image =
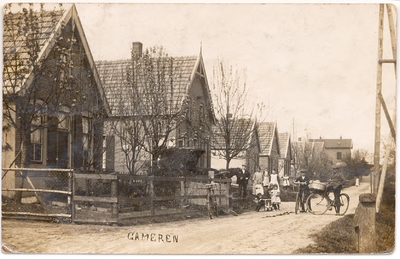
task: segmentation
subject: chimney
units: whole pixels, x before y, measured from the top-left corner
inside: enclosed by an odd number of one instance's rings
[[[132,45],[132,56],[135,60],[139,59],[142,55],[142,48],[143,44],[140,42],[133,42]]]

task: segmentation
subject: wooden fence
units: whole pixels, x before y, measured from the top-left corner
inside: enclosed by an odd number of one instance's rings
[[[216,195],[221,207],[228,207],[228,200],[230,193],[230,179],[213,179],[204,177],[200,178],[194,177],[172,177],[150,176],[138,176],[111,174],[107,175],[101,174],[74,174],[73,197],[74,204],[72,212],[72,217],[75,222],[92,222],[121,223],[144,218],[153,218],[176,215],[184,216],[195,210],[206,209],[206,199],[207,195],[206,184],[212,181],[217,182]],[[77,195],[78,183],[79,179],[83,179],[87,182],[88,180],[93,182],[97,181],[108,182],[105,184],[110,186],[109,191],[103,193],[90,191],[88,186],[85,191],[81,191],[82,195]],[[134,190],[133,192],[125,192],[127,189]],[[102,196],[95,196],[96,193]],[[82,189],[82,185],[78,188]]]
[[[24,217],[37,218],[71,218],[72,201],[71,194],[73,169],[54,169],[48,168],[44,169],[26,168],[6,168],[2,170],[2,216],[8,218]]]
[[[98,223],[123,223],[140,219],[153,219],[172,215],[185,216],[196,211],[207,210],[206,202],[207,192],[206,184],[212,182],[216,183],[215,194],[220,207],[227,210],[231,193],[231,179],[212,179],[206,176],[196,177],[174,177],[121,175],[116,173],[101,174],[93,172],[83,173],[69,169],[43,169],[21,168],[3,169],[2,179],[3,217],[46,218],[60,218],[75,222]]]

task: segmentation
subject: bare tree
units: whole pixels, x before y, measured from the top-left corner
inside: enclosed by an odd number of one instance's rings
[[[305,142],[292,142],[292,151],[294,158],[295,162],[294,166],[296,171],[303,169],[307,170],[312,177],[323,180],[327,173],[330,171],[332,163],[329,158],[328,154],[322,149],[318,150],[315,146],[314,142],[303,141]]]
[[[57,97],[61,98],[61,94],[58,87],[50,88],[46,95],[40,93],[43,87],[39,87],[39,79],[43,82],[47,80],[41,80],[40,74],[45,76],[48,71],[48,67],[43,64],[43,60],[39,60],[39,54],[43,44],[40,37],[49,28],[54,28],[63,10],[48,12],[44,12],[44,7],[42,4],[40,14],[34,11],[34,6],[30,3],[28,9],[24,7],[20,4],[20,11],[16,12],[12,11],[13,4],[6,4],[4,10],[4,16],[3,73],[3,118],[9,126],[15,128],[20,135],[20,142],[16,144],[20,147],[20,152],[16,155],[19,157],[21,166],[26,167],[30,161],[29,154],[29,150],[31,146],[31,133],[43,126],[42,114],[46,108],[58,103]],[[55,74],[53,80],[55,85],[60,85],[63,79],[61,74]],[[44,18],[48,21],[46,27],[44,27]],[[62,65],[58,63],[55,65]]]
[[[226,161],[226,168],[227,170],[232,159],[240,157],[248,147],[249,140],[253,131],[257,129],[257,124],[260,122],[256,120],[256,115],[261,116],[264,108],[264,104],[254,104],[248,98],[249,90],[247,84],[247,80],[245,70],[241,71],[232,67],[219,59],[213,70],[213,80],[212,84],[214,108],[217,120],[212,135],[212,142],[213,150],[218,156],[223,157]]]
[[[167,148],[171,139],[175,139],[175,131],[179,124],[187,119],[190,102],[185,93],[180,92],[179,78],[179,65],[173,57],[169,57],[164,48],[160,46],[156,46],[145,50],[144,55],[138,55],[133,50],[131,58],[127,65],[124,85],[120,90],[119,95],[120,101],[115,110],[117,117],[111,124],[112,130],[119,140],[125,157],[126,167],[131,174],[136,174],[149,166],[152,170],[157,167],[158,161],[161,155]],[[152,161],[150,165],[144,163],[138,164],[139,159],[143,161],[148,160]]]

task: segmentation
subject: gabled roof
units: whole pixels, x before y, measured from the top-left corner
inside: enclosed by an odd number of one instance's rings
[[[315,142],[323,142],[324,144],[325,149],[344,149],[342,148],[348,149],[352,149],[353,147],[352,139],[345,139],[339,138],[341,139],[311,139],[308,141]]]
[[[279,133],[278,136],[280,150],[281,158],[287,158],[288,154],[289,151],[290,153],[290,134],[288,133]]]
[[[261,150],[261,155],[265,155],[270,156],[271,154],[274,139],[278,137],[277,134],[278,134],[277,129],[277,123],[275,122],[261,122],[259,125],[259,135]],[[278,151],[280,151],[279,142],[278,143]]]
[[[113,115],[120,115],[120,110],[130,111],[133,97],[128,95],[132,87],[127,80],[127,76],[132,73],[132,60],[126,59],[127,60],[103,61],[97,61],[96,64],[103,84],[106,90],[106,94]],[[195,68],[197,57],[176,57],[171,58],[172,66],[172,71],[165,71],[166,76],[173,74],[173,89],[167,87],[165,94],[172,96],[174,102],[173,102],[172,107],[177,107],[177,103],[182,103],[186,96],[192,80],[192,73]],[[138,79],[139,88],[144,87],[142,80]],[[124,96],[127,100],[123,100]]]
[[[214,114],[212,110],[212,102],[207,80],[205,73],[204,65],[201,53],[198,57],[194,56],[180,57],[164,57],[162,62],[168,64],[162,71],[165,75],[166,83],[160,93],[168,97],[172,101],[169,108],[172,113],[178,112],[187,96],[196,74],[200,67],[205,79],[205,85],[209,100],[212,120],[214,119]],[[128,78],[133,72],[132,59],[123,59],[125,60],[103,61],[97,61],[96,63],[106,94],[111,110],[112,116],[122,116],[133,115],[132,107],[134,99],[133,96],[128,94],[132,91],[132,84],[128,82]],[[135,69],[137,80],[137,85],[138,89],[145,89],[147,84],[145,76]],[[159,72],[155,63],[154,68],[154,74]],[[149,107],[146,112],[151,112]],[[144,115],[142,110],[141,115]]]
[[[104,107],[108,113],[109,108],[95,65],[94,61],[77,12],[75,4],[73,4],[67,11],[35,11],[34,13],[38,18],[36,21],[43,30],[39,31],[39,53],[36,61],[45,60],[56,43],[57,36],[61,32],[63,24],[73,21],[77,29],[97,86],[101,97],[104,103]],[[3,93],[5,88],[13,85],[19,88],[18,91],[28,86],[32,83],[34,76],[31,68],[27,67],[29,57],[28,53],[29,49],[25,40],[26,36],[24,31],[19,29],[16,23],[8,26],[3,32]],[[18,21],[24,17],[21,13],[4,14],[4,22]],[[27,71],[23,80],[15,80],[16,76],[21,74],[20,69],[24,69]],[[15,67],[11,69],[13,62],[18,62],[18,68],[19,72],[15,72]]]

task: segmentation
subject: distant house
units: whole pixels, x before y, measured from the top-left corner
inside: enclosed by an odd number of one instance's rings
[[[32,12],[30,18],[35,20],[31,25],[39,28],[31,38],[26,31],[33,33],[32,28],[27,27],[21,27],[26,21],[22,13],[4,14],[3,55],[3,147],[7,147],[2,151],[2,167],[7,168],[12,166],[36,168],[74,168],[86,170],[102,170],[103,142],[103,135],[102,128],[103,122],[109,111],[103,88],[86,38],[74,4],[68,10],[42,11],[33,11],[24,9],[25,13]]]
[[[259,124],[258,134],[259,134],[261,153],[260,151],[259,160],[260,166],[266,168],[270,174],[274,170],[278,173],[279,161],[281,156],[281,152],[279,140],[278,136],[277,123],[275,122],[263,122]]]
[[[97,61],[97,66],[111,110],[111,115],[108,119],[106,125],[107,138],[115,145],[113,149],[114,155],[110,161],[111,169],[121,173],[145,174],[151,164],[152,159],[146,150],[151,149],[151,145],[137,146],[139,155],[135,159],[134,167],[130,164],[129,157],[135,150],[131,150],[134,143],[127,141],[123,134],[136,130],[139,137],[147,138],[150,144],[151,136],[146,135],[145,123],[154,123],[156,119],[154,109],[163,109],[159,123],[161,136],[167,128],[172,129],[165,142],[165,148],[170,149],[174,148],[198,150],[203,152],[198,161],[197,167],[208,168],[211,164],[211,153],[209,140],[210,128],[214,121],[214,116],[206,72],[201,50],[199,56],[181,57],[169,57],[168,61],[162,60],[166,65],[165,71],[160,69],[155,69],[153,73],[158,73],[156,78],[165,84],[160,84],[156,94],[160,97],[165,97],[171,105],[161,104],[166,107],[157,107],[145,93],[147,86],[150,82],[134,67],[132,59],[105,61]],[[135,41],[132,45],[132,50],[135,55],[135,62],[141,62],[143,44]],[[161,117],[165,118],[169,116],[178,116],[183,117],[176,123],[171,123],[167,125],[163,125]],[[136,108],[136,98],[148,98],[148,108],[143,109],[143,99],[141,108]],[[127,125],[125,122],[130,120],[134,123],[140,119],[148,122],[139,122],[141,126],[133,125]],[[142,91],[143,95],[135,97],[131,92],[136,90]],[[135,83],[130,82],[132,75],[136,75]]]
[[[290,176],[291,165],[293,157],[292,156],[292,147],[290,135],[289,133],[279,133],[278,136],[279,141],[280,153],[281,157],[280,158],[279,164],[280,171],[278,172],[279,176]]]
[[[342,139],[342,137],[338,138],[340,139],[311,139],[308,141],[318,143],[324,143],[324,149],[333,163],[342,162],[347,157],[351,156],[351,151],[353,148],[353,144],[352,139]]]

